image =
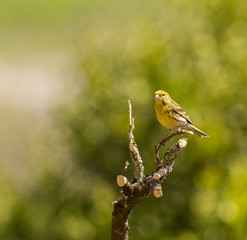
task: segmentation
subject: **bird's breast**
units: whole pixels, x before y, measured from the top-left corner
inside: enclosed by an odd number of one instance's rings
[[[157,118],[160,123],[164,126],[169,129],[175,129],[183,125],[181,122],[177,121],[175,116],[171,113],[167,105],[161,104],[163,103],[156,102],[154,108],[156,115]]]

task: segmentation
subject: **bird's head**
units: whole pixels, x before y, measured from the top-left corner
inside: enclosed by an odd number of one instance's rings
[[[154,96],[155,100],[155,102],[161,102],[166,105],[170,103],[171,103],[171,98],[168,93],[162,90],[157,90],[159,91],[156,91]]]

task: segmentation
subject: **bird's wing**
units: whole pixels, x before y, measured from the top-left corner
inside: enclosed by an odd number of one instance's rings
[[[170,104],[169,109],[173,114],[179,117],[184,117],[182,118],[186,119],[187,122],[193,125],[193,124],[189,117],[180,105],[173,100],[172,100]]]

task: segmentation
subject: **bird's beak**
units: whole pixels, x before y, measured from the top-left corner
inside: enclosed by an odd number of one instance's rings
[[[161,97],[157,94],[155,94],[154,98],[157,99],[159,99]]]

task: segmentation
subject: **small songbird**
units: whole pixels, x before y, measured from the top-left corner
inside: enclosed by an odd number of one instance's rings
[[[168,129],[168,133],[173,129],[179,129],[190,130],[192,131],[200,137],[209,137],[208,135],[197,128],[195,127],[189,117],[179,104],[178,104],[173,100],[171,98],[168,93],[162,90],[159,90],[155,92],[155,97],[154,95],[155,100],[154,111],[155,109],[156,116],[160,123]]]

